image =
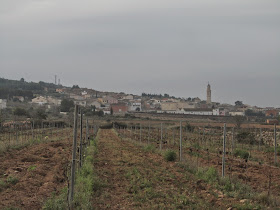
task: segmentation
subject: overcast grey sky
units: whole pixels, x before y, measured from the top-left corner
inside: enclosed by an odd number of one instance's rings
[[[195,97],[206,98],[206,86],[209,80],[212,87],[212,95],[214,101],[233,103],[237,100],[241,100],[245,103],[253,105],[280,107],[280,0],[105,0],[101,1],[91,0],[0,0],[0,77],[15,79],[24,78],[28,81],[40,81],[53,82],[55,73],[61,80],[62,84],[67,85],[77,84],[82,87],[88,87],[103,91],[114,91],[140,94],[144,92],[151,93],[163,93],[183,97]]]

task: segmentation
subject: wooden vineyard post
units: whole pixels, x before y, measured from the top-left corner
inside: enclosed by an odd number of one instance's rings
[[[182,121],[180,121],[180,140],[179,153],[179,158],[181,162],[182,160]]]
[[[175,145],[175,132],[174,128],[172,128],[173,134],[173,145]]]
[[[81,169],[82,165],[82,155],[83,147],[82,149],[83,145],[83,112],[81,108],[80,110],[80,143],[79,158],[79,165]]]
[[[75,177],[76,159],[76,155],[77,143],[77,139],[78,121],[78,105],[75,105],[74,120],[73,138],[73,148],[72,155],[71,172],[70,182],[69,195],[68,200],[70,208],[72,205],[72,204],[74,193],[74,187]]]
[[[225,160],[226,146],[226,122],[224,125],[224,129],[223,133],[224,131],[223,142],[223,150],[222,165],[222,177],[226,176],[225,175]]]
[[[140,144],[142,141],[142,124],[140,122]]]
[[[276,165],[277,163],[277,134],[276,130],[277,132],[276,128],[276,124],[274,124],[274,154],[275,152],[274,157],[275,155],[274,159],[276,161],[274,161]]]
[[[163,132],[163,126],[161,122],[161,134],[160,147],[160,151],[162,151],[162,146]]]
[[[258,146],[258,150],[260,150],[260,146],[262,139],[262,128],[260,128],[260,136]]]
[[[90,143],[88,129],[88,118],[86,121],[86,140],[89,146]]]
[[[234,135],[234,126],[232,129],[232,155],[235,149]]]
[[[149,123],[148,136],[148,144],[150,144],[150,121]]]

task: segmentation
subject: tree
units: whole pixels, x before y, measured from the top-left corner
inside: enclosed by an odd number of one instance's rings
[[[243,102],[241,101],[236,101],[235,104],[235,106],[243,106]]]
[[[104,115],[104,112],[101,110],[97,112],[97,115],[101,117],[102,116]]]
[[[245,111],[245,115],[248,116],[254,116],[263,117],[266,115],[260,111],[259,112],[255,112],[252,110],[249,109]]]
[[[81,88],[77,85],[73,85],[72,88],[73,89],[79,89]]]
[[[140,109],[139,106],[138,108],[137,106],[136,111],[138,111],[139,113]]]
[[[28,114],[26,110],[22,108],[19,108],[19,107],[15,109],[13,113],[14,115],[19,116],[27,116]]]
[[[45,120],[47,117],[47,113],[46,115],[45,109],[41,109],[41,108],[37,110],[35,116],[37,119],[41,120]]]
[[[245,120],[245,117],[241,116],[238,116],[238,115],[234,117],[236,127],[239,129],[240,129],[241,125]]]
[[[111,106],[110,113],[112,116],[113,114],[113,108]]]
[[[24,83],[22,82],[25,82],[24,78],[22,78],[21,77],[20,82]]]
[[[64,99],[63,99],[61,103],[61,104],[60,108],[61,112],[70,112],[70,110],[73,106],[74,108],[74,102],[72,100]]]

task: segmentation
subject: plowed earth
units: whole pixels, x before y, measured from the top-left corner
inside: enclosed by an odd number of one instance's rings
[[[142,147],[128,140],[120,139],[116,133],[112,130],[100,130],[98,141],[98,152],[94,166],[99,178],[106,185],[101,189],[99,194],[93,197],[93,206],[97,209],[133,209],[137,208],[146,209],[218,209],[226,209],[234,204],[240,202],[232,198],[225,197],[219,192],[201,180],[197,179],[173,162],[166,162],[160,154],[145,151]]]
[[[10,184],[0,192],[0,209],[7,208],[32,209],[41,209],[43,203],[53,192],[58,191],[67,184],[66,170],[69,160],[71,152],[71,141],[67,139],[67,140],[43,143],[27,147],[20,150],[13,150],[5,153],[0,156],[0,180],[4,181],[11,177],[16,178],[18,181],[14,184]]]

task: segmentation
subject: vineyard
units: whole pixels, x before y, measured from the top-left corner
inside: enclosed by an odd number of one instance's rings
[[[274,126],[263,128],[242,128],[219,126],[192,125],[183,121],[125,121],[121,120],[107,121],[88,119],[83,119],[82,111],[75,107],[74,124],[68,124],[53,122],[43,122],[39,124],[25,123],[7,126],[1,129],[0,140],[0,209],[102,209],[106,208],[115,209],[132,209],[136,208],[151,209],[165,208],[170,209],[184,208],[205,209],[213,208],[223,209],[227,208],[236,209],[258,209],[280,207],[280,178],[279,158],[280,154],[279,139],[279,133]]]
[[[280,196],[280,170],[278,160],[280,153],[280,149],[278,141],[279,137],[279,133],[275,132],[273,128],[267,129],[242,129],[238,130],[231,128],[224,133],[223,127],[197,127],[191,126],[187,123],[183,123],[181,129],[179,123],[175,124],[161,123],[151,125],[148,121],[140,124],[128,125],[121,123],[116,125],[119,133],[122,138],[131,139],[139,143],[152,145],[160,151],[172,150],[176,152],[181,161],[186,163],[197,170],[201,167],[215,167],[222,175],[223,140],[225,135],[226,142],[225,147],[225,174],[231,179],[237,179],[251,187],[254,190]],[[180,147],[180,139],[182,140]]]

